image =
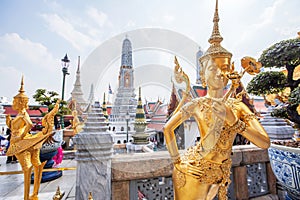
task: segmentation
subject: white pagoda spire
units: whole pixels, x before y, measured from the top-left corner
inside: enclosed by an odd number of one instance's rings
[[[72,99],[72,100],[76,100],[77,107],[84,108],[87,104],[88,103],[84,100],[83,95],[83,93],[81,88],[80,75],[80,56],[78,56],[78,67],[76,73],[76,79],[74,85],[74,87],[71,93]]]

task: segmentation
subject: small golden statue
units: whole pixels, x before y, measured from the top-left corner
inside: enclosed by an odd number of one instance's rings
[[[82,131],[84,126],[84,123],[80,121],[77,113],[77,110],[73,110],[72,113],[73,118],[72,123],[72,128],[74,132],[74,134],[76,134]]]
[[[89,200],[93,200],[92,192],[89,192],[88,199]]]
[[[28,97],[24,93],[24,84],[22,76],[21,86],[18,94],[14,98],[12,108],[18,112],[17,116],[13,119],[11,119],[10,115],[6,115],[6,122],[7,126],[11,129],[11,143],[9,148],[6,154],[9,156],[15,155],[19,161],[23,171],[24,175],[24,200],[38,200],[38,194],[42,173],[43,168],[46,162],[40,163],[40,149],[48,137],[52,135],[52,132],[54,124],[54,115],[58,112],[59,106],[59,100],[54,107],[42,120],[42,124],[44,127],[41,131],[33,135],[29,133],[33,125],[27,112],[26,109],[28,109]],[[29,197],[31,176],[32,166],[34,169],[34,183],[33,194]]]
[[[60,187],[58,186],[56,191],[55,195],[54,195],[52,200],[61,200],[63,197],[65,193],[66,192],[61,192]]]
[[[202,83],[208,87],[207,96],[188,100],[189,86],[190,88],[188,77],[183,72],[176,58],[175,61],[175,80],[179,82],[186,82],[186,91],[179,105],[173,113],[171,117],[164,127],[164,133],[167,147],[174,165],[173,176],[174,194],[175,200],[184,200],[199,199],[212,200],[218,193],[218,199],[223,200],[227,199],[227,190],[230,183],[231,156],[232,147],[236,134],[240,134],[259,147],[267,149],[270,145],[270,141],[268,135],[260,124],[256,117],[250,110],[241,100],[241,98],[230,98],[237,88],[244,72],[240,74],[235,71],[231,61],[232,54],[222,47],[220,43],[223,39],[219,33],[218,20],[218,1],[216,1],[216,6],[214,18],[214,26],[212,34],[209,41],[211,45],[204,55],[200,59],[202,67],[200,73]],[[200,141],[194,146],[189,148],[184,155],[180,156],[177,145],[174,130],[182,123],[191,117],[194,118],[198,126],[200,134]],[[245,70],[255,74],[257,68],[248,63],[250,67],[246,66]],[[227,84],[229,79],[232,82],[230,90],[224,95],[223,90]]]

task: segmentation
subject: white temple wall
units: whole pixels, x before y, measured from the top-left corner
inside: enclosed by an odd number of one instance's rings
[[[196,123],[194,120],[189,120],[191,121],[186,121],[184,124],[184,128],[185,144],[185,149],[190,148],[188,147],[194,146],[197,139],[200,135],[197,124]]]

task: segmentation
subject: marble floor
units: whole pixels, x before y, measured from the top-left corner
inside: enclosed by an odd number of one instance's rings
[[[0,156],[0,200],[23,200],[23,174],[5,175],[1,175],[2,172],[17,171],[21,170],[21,167],[19,163],[10,164],[6,164],[6,156]],[[57,179],[50,182],[41,183],[39,196],[41,200],[52,200],[58,186],[60,187],[61,191],[64,191],[65,193],[63,200],[75,200],[75,194],[76,174],[76,170],[68,170],[63,172],[63,176]],[[64,160],[59,167],[76,167],[76,161],[72,159]],[[31,184],[31,192],[33,188],[33,184]]]

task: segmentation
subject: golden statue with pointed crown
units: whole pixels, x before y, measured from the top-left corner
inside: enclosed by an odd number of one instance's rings
[[[230,183],[231,155],[232,147],[236,134],[240,134],[259,147],[264,148],[268,148],[270,144],[269,137],[255,116],[246,105],[242,102],[240,98],[232,98],[233,94],[238,86],[243,73],[240,74],[235,71],[231,61],[232,54],[222,47],[220,43],[223,39],[219,32],[218,21],[219,21],[218,10],[218,0],[216,0],[216,6],[214,18],[214,25],[212,34],[209,40],[210,46],[203,56],[200,58],[201,68],[200,74],[203,84],[207,86],[207,96],[189,100],[189,81],[188,77],[183,71],[175,57],[175,80],[179,82],[186,82],[186,89],[179,105],[173,113],[171,117],[164,127],[164,133],[168,150],[174,163],[173,178],[174,196],[176,200],[188,200],[195,199],[212,200],[217,194],[219,200],[223,200],[227,199],[227,191]],[[200,134],[200,141],[195,146],[191,147],[182,155],[179,154],[174,131],[179,125],[191,117],[194,118],[198,126]],[[256,67],[249,62],[244,71],[254,72]],[[224,96],[223,89],[227,84],[229,79],[232,83],[229,91]]]
[[[21,86],[18,94],[14,97],[13,102],[12,108],[18,112],[17,116],[13,119],[11,119],[10,115],[6,115],[6,123],[8,127],[11,131],[11,135],[10,146],[6,154],[9,156],[15,155],[19,161],[24,175],[24,200],[38,200],[38,193],[42,175],[42,171],[46,161],[43,163],[40,162],[40,149],[45,141],[51,136],[54,124],[54,117],[58,111],[59,107],[59,100],[55,105],[53,109],[42,119],[42,124],[44,128],[39,132],[34,135],[29,133],[33,125],[31,120],[26,110],[28,107],[28,98],[25,94],[23,77],[22,76]],[[30,189],[31,175],[32,168],[34,168],[34,183],[33,194],[29,196]]]

